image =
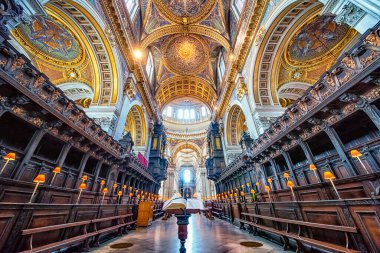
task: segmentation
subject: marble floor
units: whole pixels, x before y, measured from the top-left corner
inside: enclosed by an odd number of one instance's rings
[[[185,245],[188,253],[247,253],[251,252],[260,253],[284,252],[280,246],[271,242],[243,231],[227,222],[216,219],[212,221],[203,216],[197,214],[190,217],[188,228],[188,238]],[[171,253],[178,253],[180,245],[177,235],[176,217],[173,217],[166,221],[160,219],[156,221],[149,228],[138,228],[127,235],[122,237],[118,237],[101,245],[101,247],[93,249],[91,252],[97,253],[116,252],[114,253],[125,252],[143,253],[148,252]],[[263,246],[256,248],[245,247],[240,245],[241,242],[246,242],[251,241],[262,243]],[[132,243],[134,246],[124,249],[114,249],[110,246],[120,243]]]

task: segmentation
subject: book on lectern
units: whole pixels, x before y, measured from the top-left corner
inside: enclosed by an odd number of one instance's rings
[[[204,206],[202,200],[200,199],[194,198],[184,199],[183,197],[173,196],[173,197],[165,202],[164,201],[163,210],[167,210],[194,209],[204,210]]]

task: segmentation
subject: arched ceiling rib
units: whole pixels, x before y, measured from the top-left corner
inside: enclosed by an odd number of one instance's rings
[[[213,87],[203,79],[198,77],[186,76],[178,76],[167,79],[163,81],[156,93],[156,99],[158,106],[162,108],[168,103],[177,98],[184,97],[192,97],[196,98],[200,100],[212,108],[213,104],[216,99],[216,93]]]

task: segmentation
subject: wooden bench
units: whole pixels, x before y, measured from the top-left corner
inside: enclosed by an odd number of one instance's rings
[[[274,234],[280,235],[283,239],[284,243],[284,250],[289,249],[289,238],[294,239],[297,244],[297,252],[303,252],[303,247],[302,243],[317,247],[317,248],[327,250],[333,252],[338,252],[357,253],[362,252],[357,250],[349,249],[349,238],[348,233],[359,233],[356,227],[339,226],[309,222],[294,220],[273,217],[260,215],[249,213],[242,212],[241,214],[244,219],[237,219],[237,221],[241,223],[241,229],[245,224],[249,226],[251,231],[257,234],[257,228]],[[302,227],[306,227],[326,229],[345,233],[346,243],[345,247],[331,243],[321,241],[303,236],[302,235]],[[286,231],[277,229],[259,224],[259,219],[263,219],[286,224]],[[290,231],[289,224],[298,225],[298,234],[292,233]],[[254,221],[249,221],[246,217],[253,217]]]
[[[89,241],[91,237],[94,237],[94,246],[99,246],[99,239],[102,234],[113,231],[118,230],[120,235],[127,232],[127,228],[132,226],[137,222],[133,220],[132,221],[133,213],[122,215],[109,217],[77,222],[49,226],[22,230],[22,236],[29,236],[28,240],[29,250],[22,251],[22,253],[33,252],[50,252],[66,247],[72,246],[83,242],[83,249],[85,250],[89,249]],[[55,230],[72,228],[75,227],[82,227],[82,234],[71,238],[65,239],[60,241],[37,247],[33,248],[33,235],[45,232],[53,231]],[[117,224],[107,228],[97,229],[101,222],[109,221],[115,219]],[[92,231],[88,233],[88,227],[92,226]]]
[[[213,207],[211,212],[212,212],[213,215],[219,218],[221,218],[221,215],[223,210],[221,208]]]

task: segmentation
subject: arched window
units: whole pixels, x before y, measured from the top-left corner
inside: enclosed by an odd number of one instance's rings
[[[184,181],[185,183],[189,183],[191,178],[190,170],[186,169],[184,172]]]
[[[149,51],[149,53],[146,66],[146,72],[147,72],[150,83],[154,82],[153,81],[154,74],[154,70],[153,57],[151,53]]]
[[[133,20],[137,11],[137,5],[138,1],[136,0],[125,0],[126,5],[130,16],[131,20]]]

